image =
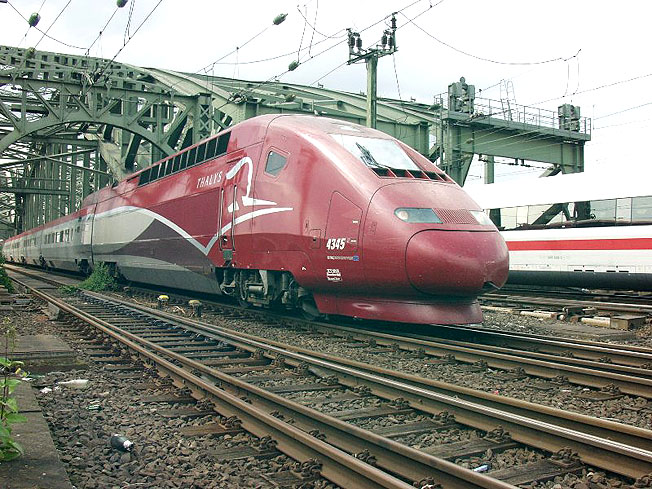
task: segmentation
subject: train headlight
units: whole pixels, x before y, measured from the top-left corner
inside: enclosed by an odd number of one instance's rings
[[[397,208],[394,213],[402,221],[410,223],[442,223],[442,220],[437,215],[433,209],[427,208]]]
[[[472,214],[475,219],[479,224],[484,225],[494,226],[493,222],[490,218],[484,211],[478,210],[470,210],[469,212]]]

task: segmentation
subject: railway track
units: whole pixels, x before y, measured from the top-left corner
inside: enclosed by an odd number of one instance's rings
[[[374,371],[370,366],[355,365],[265,340],[232,333],[225,329],[96,294],[86,293],[67,304],[50,294],[34,291],[37,296],[54,303],[63,310],[92,324],[103,332],[125,344],[193,391],[197,397],[209,396],[215,400],[221,414],[236,415],[243,420],[243,426],[259,436],[267,429],[278,442],[278,448],[299,460],[306,449],[292,446],[299,440],[308,441],[313,451],[326,448],[317,442],[325,434],[329,450],[358,456],[372,462],[363,466],[367,472],[372,467],[390,477],[398,476],[400,480],[427,484],[431,479],[449,487],[506,487],[503,483],[523,484],[583,469],[584,463],[635,478],[652,471],[652,456],[649,431],[580,416],[563,416],[551,409],[532,409],[524,403],[509,403],[497,396],[462,391],[443,393],[444,387],[393,372]],[[520,443],[557,455],[542,458],[529,467],[516,467],[503,473],[491,473],[496,479],[463,469],[451,461],[489,450],[509,450]],[[470,433],[482,432],[482,436],[424,451],[394,441],[397,435],[436,433],[461,427]],[[362,420],[388,418],[402,421],[375,431],[359,427]],[[276,433],[285,424],[283,420],[292,419],[301,433]],[[275,415],[266,429],[260,426],[262,415],[253,408]],[[226,395],[224,391],[245,393],[251,405]],[[343,469],[323,468],[323,474],[329,478]],[[336,403],[355,403],[355,409],[344,409]],[[307,402],[295,402],[305,394]],[[326,412],[315,408],[327,405]]]
[[[563,298],[573,300],[587,300],[595,302],[612,302],[636,305],[652,306],[652,294],[647,292],[638,293],[623,291],[598,290],[598,291],[574,288],[562,288],[527,286],[505,285],[500,289],[501,293],[508,295],[515,295],[540,297]]]
[[[482,304],[515,307],[513,306],[546,308],[566,315],[568,310],[588,309],[595,310],[599,314],[607,315],[614,314],[628,314],[643,315],[648,317],[652,316],[652,303],[649,298],[608,295],[588,295],[552,292],[554,291],[541,292],[529,290],[513,290],[484,294],[479,297]]]
[[[466,326],[428,326],[428,335],[408,334],[403,331],[398,334],[367,330],[328,323],[315,323],[281,315],[272,315],[282,321],[289,321],[352,342],[358,342],[360,347],[367,343],[423,356],[425,362],[445,362],[497,369],[508,374],[518,373],[542,379],[596,389],[603,393],[595,393],[594,397],[606,399],[624,394],[652,400],[652,349],[648,348],[569,339],[553,339],[539,335],[500,331]],[[210,306],[221,312],[229,313],[240,309],[228,304],[212,302]],[[8,266],[8,269],[36,277],[43,277],[42,272],[26,271],[21,268]],[[248,310],[263,321],[270,316],[269,311]],[[179,303],[186,303],[189,297],[182,297]],[[52,284],[60,284],[55,280],[49,279]]]

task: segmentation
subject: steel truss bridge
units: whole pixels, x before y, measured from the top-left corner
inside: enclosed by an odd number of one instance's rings
[[[0,239],[40,225],[78,209],[88,194],[158,160],[245,119],[262,114],[303,113],[337,118],[353,123],[366,124],[366,96],[316,87],[273,82],[254,82],[133,66],[104,59],[0,46]],[[590,121],[579,117],[579,107],[561,106],[556,112],[518,106],[512,103],[475,98],[472,86],[457,82],[450,85],[446,95],[439,97],[431,105],[392,99],[379,99],[377,128],[401,140],[429,158],[460,183],[464,183],[474,154],[482,154],[489,169],[495,156],[550,163],[548,173],[584,171],[584,143],[590,140]]]

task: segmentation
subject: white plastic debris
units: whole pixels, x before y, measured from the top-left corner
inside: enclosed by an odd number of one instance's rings
[[[75,379],[71,380],[62,382],[59,382],[58,385],[75,389],[85,389],[88,387],[89,381],[88,379]]]
[[[127,451],[131,451],[133,447],[133,443],[124,436],[119,434],[115,434],[111,437],[110,442],[111,446],[119,450],[127,452]]]
[[[39,390],[40,393],[45,394],[52,392],[52,389],[48,387],[45,387]]]

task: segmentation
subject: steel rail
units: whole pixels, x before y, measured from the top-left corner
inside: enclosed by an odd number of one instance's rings
[[[627,375],[614,372],[604,371],[605,366],[611,365],[593,361],[592,366],[602,369],[595,370],[582,366],[577,366],[560,363],[565,358],[554,358],[558,361],[542,360],[522,356],[520,352],[507,353],[492,351],[461,345],[454,345],[430,339],[426,340],[378,332],[362,331],[358,329],[339,326],[328,325],[327,328],[341,331],[355,338],[373,337],[385,341],[387,345],[398,344],[400,348],[407,349],[422,348],[426,354],[439,357],[449,354],[453,354],[456,360],[469,363],[484,359],[490,367],[508,370],[520,367],[524,369],[526,374],[548,379],[552,379],[560,375],[567,377],[569,382],[579,385],[600,388],[615,384],[622,393],[652,399],[652,377],[647,377],[651,373],[644,369],[637,369],[633,371],[642,376]]]
[[[539,340],[544,340],[553,344],[558,341],[567,346],[574,347],[574,345],[578,345],[586,347],[590,350],[592,348],[610,348],[615,350],[615,354],[621,354],[626,357],[630,356],[635,357],[634,353],[641,353],[648,354],[652,353],[652,348],[648,347],[629,344],[615,344],[568,337],[558,340],[553,339],[548,335],[541,334],[509,331],[502,331],[494,329],[473,327],[464,325],[450,326],[452,325],[437,325],[438,328],[443,328],[461,331],[467,330],[480,335],[487,334],[487,336],[495,335],[497,336],[501,335],[514,336],[517,340],[522,339],[526,341]]]
[[[631,445],[525,416],[512,411],[507,411],[435,392],[429,387],[414,385],[342,365],[341,359],[336,359],[337,363],[320,359],[313,351],[308,355],[291,351],[294,347],[277,347],[268,340],[229,331],[223,328],[137,305],[113,298],[109,299],[130,308],[146,312],[184,326],[191,331],[224,341],[250,351],[261,349],[269,351],[271,358],[279,354],[295,364],[307,362],[316,368],[336,375],[342,383],[349,386],[366,385],[376,394],[387,399],[405,398],[413,408],[433,414],[447,411],[454,414],[458,422],[487,432],[501,425],[511,433],[513,439],[530,446],[553,452],[568,446],[578,453],[583,461],[613,472],[636,478],[652,472],[652,451],[635,445]],[[599,429],[617,431],[620,427],[629,436],[628,440],[650,447],[640,440],[650,437],[650,432],[616,423],[611,424],[605,423],[595,423]],[[99,294],[86,293],[93,297],[108,300]],[[260,392],[259,396],[270,396]]]
[[[361,370],[400,379],[418,387],[434,390],[465,399],[470,399],[475,402],[493,408],[497,405],[501,410],[572,430],[578,427],[577,423],[583,423],[582,432],[590,434],[594,437],[603,438],[640,449],[649,453],[651,436],[649,431],[630,426],[571,413],[565,413],[555,409],[520,401],[427,380],[405,374],[379,369],[369,366],[313,352],[283,345],[283,347],[309,355],[354,366]],[[128,302],[112,298],[112,301],[162,317],[178,323],[200,328],[202,333],[206,333],[207,324],[182,319],[177,316],[152,310],[143,306],[135,306]],[[257,348],[268,348],[278,342],[250,337],[261,342],[253,346],[242,343],[237,346],[251,351]],[[616,472],[626,466],[620,464],[616,467],[605,467],[605,457],[601,453],[593,463]],[[578,450],[584,461],[589,460],[594,450]],[[531,442],[528,444],[553,451],[559,447]],[[496,425],[476,424],[475,427],[486,430],[492,429]],[[423,400],[418,400],[413,403],[413,407],[423,410]],[[251,336],[240,334],[234,338],[225,338],[233,344],[238,337]],[[210,326],[211,330],[217,329],[224,336],[223,328]],[[359,381],[355,379],[351,385],[359,385]],[[632,477],[636,477],[639,473],[627,473]],[[440,407],[435,409],[434,413],[442,411]],[[518,434],[515,439],[520,442]],[[101,294],[96,297],[102,298]],[[391,394],[396,397],[396,393]]]
[[[218,412],[238,416],[243,422],[243,427],[257,436],[271,434],[278,443],[278,449],[296,460],[315,458],[323,462],[322,475],[337,484],[349,488],[363,488],[380,487],[405,489],[414,487],[391,475],[395,473],[407,479],[418,481],[432,477],[448,489],[516,489],[514,486],[475,472],[351,425],[237,379],[148,341],[65,303],[58,299],[31,288],[32,293],[62,310],[90,324],[153,362],[161,369],[177,378],[178,385],[190,387],[198,398],[203,393],[209,393],[218,406]],[[379,467],[383,467],[385,472],[348,454],[361,452],[366,449],[371,449]],[[296,421],[293,426],[267,413],[281,410]],[[247,393],[260,402],[249,404],[235,395],[225,391],[226,386],[238,394]],[[314,429],[315,424],[319,424],[329,443],[307,433],[308,429]],[[190,371],[198,371],[216,379],[220,387],[195,375]],[[183,365],[186,369],[160,357],[153,351],[161,353]],[[296,428],[304,425],[306,431]]]
[[[598,361],[606,355],[618,363],[614,365],[617,369],[619,365],[639,368],[643,365],[652,363],[652,348],[642,347],[634,345],[619,345],[571,338],[555,339],[543,335],[506,331],[500,331],[463,325],[432,325],[439,331],[473,336],[474,347],[481,348],[485,347],[475,344],[478,338],[503,343],[509,342],[510,348],[516,347],[528,349],[536,348],[540,351],[560,355],[571,351],[577,358],[556,358],[564,362],[580,361],[585,358],[590,361]],[[333,329],[339,329],[348,333],[361,333],[365,332],[369,335],[382,335],[383,333],[371,330],[358,328],[354,329],[329,323],[323,323],[323,327]],[[23,268],[6,264],[5,267],[19,273],[40,279],[56,285],[62,284],[54,280],[23,269]],[[401,334],[400,338],[412,338],[425,341],[434,341],[432,337],[412,334]],[[437,338],[437,342],[468,346],[465,342],[457,342],[453,339]],[[240,310],[240,308],[219,303],[219,307],[228,307]],[[533,354],[529,350],[518,354],[520,355]],[[322,325],[322,323],[306,322],[308,325]],[[600,362],[602,369],[609,366]],[[634,373],[645,373],[638,371],[630,371]],[[296,317],[291,319],[299,321]]]
[[[508,347],[496,345],[492,345],[473,343],[473,348],[479,350],[498,353],[525,358],[530,358],[544,361],[560,363],[567,365],[572,365],[617,373],[630,376],[652,379],[652,368],[645,368],[641,367],[601,361],[601,359],[608,358],[612,358],[608,353],[604,353],[601,357],[591,355],[589,359],[576,357],[577,349],[572,349],[560,350],[558,354],[544,353],[524,349],[516,351],[515,350],[519,341],[515,338],[513,346]],[[436,343],[444,344],[463,347],[468,347],[470,343],[462,341],[437,338]],[[431,337],[407,333],[401,337],[429,342],[433,341]],[[641,363],[641,366],[647,364],[652,365],[652,354],[644,356],[649,358],[648,362]],[[573,356],[563,356],[569,352]]]
[[[493,294],[502,295],[510,295],[530,297],[555,298],[565,298],[571,300],[586,300],[598,302],[612,302],[630,305],[637,305],[652,306],[652,294],[648,293],[643,294],[637,293],[629,294],[625,291],[621,291],[585,292],[569,290],[552,290],[544,286],[540,287],[534,286],[513,286],[505,285],[498,291]]]
[[[652,306],[621,303],[615,302],[606,302],[586,300],[580,300],[556,298],[537,298],[522,296],[517,294],[511,295],[491,293],[480,296],[481,299],[504,302],[506,301],[524,304],[538,305],[565,306],[573,306],[590,307],[598,310],[631,313],[639,313],[652,314]]]
[[[380,376],[401,381],[448,396],[455,397],[547,423],[604,438],[652,452],[652,430],[645,429],[634,426],[563,410],[548,406],[443,382],[368,364],[349,359],[281,343],[276,341],[259,338],[274,346],[283,347],[301,354],[344,365]],[[253,339],[259,339],[258,337],[242,334]]]
[[[588,362],[576,361],[581,365],[571,365],[563,363],[566,359],[562,357],[544,358],[527,358],[528,353],[504,350],[498,351],[487,351],[485,346],[468,346],[464,344],[451,344],[444,340],[421,339],[369,331],[334,325],[323,325],[324,328],[341,331],[354,337],[369,336],[396,344],[405,350],[422,348],[426,354],[437,357],[453,354],[457,361],[472,363],[482,359],[491,367],[506,370],[521,368],[529,375],[551,380],[562,375],[574,384],[601,389],[613,384],[624,394],[652,399],[652,379],[648,370],[622,368],[623,373],[604,370],[611,370],[613,365],[599,362]],[[549,340],[546,344],[563,344],[564,342]],[[499,334],[503,337],[510,337],[506,334]]]
[[[633,345],[621,345],[569,338],[559,339],[554,339],[547,336],[535,334],[493,330],[468,326],[458,326],[436,325],[438,330],[455,334],[472,335],[474,339],[481,338],[485,340],[500,341],[504,343],[509,342],[510,346],[531,348],[535,347],[546,352],[560,354],[564,352],[571,351],[575,354],[591,360],[597,360],[608,355],[612,360],[625,365],[640,367],[647,363],[652,363],[652,348]],[[426,336],[421,339],[428,339]]]

